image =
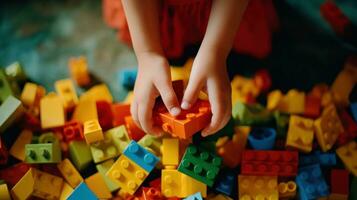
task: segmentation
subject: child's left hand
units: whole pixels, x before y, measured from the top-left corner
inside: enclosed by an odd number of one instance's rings
[[[216,132],[225,126],[229,120],[231,116],[232,105],[231,102],[231,88],[226,68],[226,61],[224,56],[220,56],[216,53],[208,52],[199,52],[194,61],[188,85],[185,91],[181,106],[182,109],[189,109],[195,102],[199,94],[202,89],[208,93],[208,96],[211,107],[212,113],[213,114],[209,126],[205,128],[202,132],[202,136],[207,136],[212,134]]]

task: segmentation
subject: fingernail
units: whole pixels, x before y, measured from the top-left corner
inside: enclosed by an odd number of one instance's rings
[[[181,111],[181,109],[177,107],[174,107],[170,109],[170,114],[174,116],[180,115],[179,114]]]
[[[183,101],[181,104],[181,108],[186,110],[190,108],[190,104],[186,101]]]

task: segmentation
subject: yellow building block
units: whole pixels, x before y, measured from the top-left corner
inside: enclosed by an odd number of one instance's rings
[[[55,87],[56,91],[61,98],[65,109],[70,109],[76,106],[78,102],[78,98],[76,92],[76,91],[72,82],[70,79],[62,79],[64,80],[59,80],[55,82]]]
[[[32,194],[33,196],[38,197],[44,199],[59,199],[62,189],[63,183],[63,179],[60,177],[55,176],[48,173],[44,172],[34,169],[32,169],[34,173],[35,177],[34,187],[33,185],[34,190]]]
[[[296,90],[292,89],[293,90],[289,90],[287,94],[281,99],[277,108],[280,111],[292,114],[303,114],[305,110],[305,94],[304,92],[300,92]]]
[[[72,116],[72,120],[75,120],[80,122],[83,123],[87,121],[92,120],[98,119],[98,115],[96,106],[96,102],[91,100],[88,100],[84,101],[79,101],[79,102],[74,111]]]
[[[283,95],[281,91],[279,90],[274,90],[270,92],[267,97],[267,109],[270,110],[276,110],[278,107],[280,102],[283,98]]]
[[[102,100],[112,103],[113,102],[113,98],[108,88],[105,84],[102,84],[94,86],[80,96],[80,101],[87,100],[97,101]]]
[[[76,188],[83,180],[82,176],[80,174],[74,166],[69,159],[66,158],[59,163],[58,162],[57,167],[61,173],[64,178],[72,188]]]
[[[68,197],[74,190],[68,183],[64,182],[62,187],[61,194],[59,199],[62,200],[67,200]]]
[[[246,103],[251,99],[253,98],[254,99],[259,95],[260,91],[258,87],[255,84],[253,79],[243,77],[243,76],[236,75],[232,81],[231,83],[232,93],[232,105],[236,105],[234,104],[238,101],[245,103]]]
[[[90,120],[85,122],[84,123],[84,136],[87,143],[87,144],[91,144],[91,143],[99,141],[104,139],[104,134],[103,136],[102,128],[101,128],[99,123],[98,120]]]
[[[96,196],[100,199],[107,199],[112,198],[112,195],[105,183],[105,182],[101,174],[97,172],[93,175],[85,179],[85,182],[92,192],[94,192]]]
[[[68,65],[71,78],[75,81],[77,85],[81,86],[85,86],[89,84],[90,82],[90,76],[88,70],[88,66],[86,57],[82,56],[75,58],[70,58],[69,61]]]
[[[11,199],[7,185],[4,183],[5,184],[1,184],[0,187],[0,199],[3,200],[9,200]]]
[[[181,174],[181,180],[182,184],[180,185],[184,186],[182,191],[182,195],[186,197],[196,193],[199,192],[201,193],[202,197],[206,197],[207,195],[207,186],[203,183],[182,173]]]
[[[277,181],[277,177],[275,176],[251,176],[239,175],[238,178],[238,183],[239,199],[244,200],[258,200],[262,199],[277,200],[279,199],[278,187]]]
[[[357,143],[354,141],[351,142],[337,149],[336,152],[340,158],[343,162],[346,168],[355,176],[357,176]]]
[[[45,95],[46,91],[42,86],[37,85],[33,83],[27,82],[29,83],[26,83],[23,90],[22,91],[21,96],[20,98],[23,104],[28,107],[38,107],[40,102],[40,99]]]
[[[313,143],[314,133],[314,121],[310,119],[301,117],[294,115],[293,114],[290,118],[289,125],[286,142],[286,147],[296,149],[298,150],[306,153],[311,152]]]
[[[11,190],[11,195],[13,199],[18,200],[25,200],[29,198],[32,194],[34,190],[35,180],[34,168],[30,168],[26,173],[16,184]]]
[[[331,104],[323,110],[322,114],[319,118],[315,120],[314,124],[316,137],[319,144],[323,152],[324,151],[325,152],[332,148],[338,137],[344,130],[343,126],[341,122],[337,113],[336,108],[333,104]]]
[[[40,111],[41,125],[43,129],[53,128],[63,126],[65,122],[65,113],[63,105],[61,98],[54,94],[50,94],[41,99],[40,104]]]
[[[290,181],[288,182],[283,182],[279,183],[278,187],[279,195],[279,199],[294,199],[296,195],[297,187],[296,183],[294,181]]]
[[[116,183],[116,184],[120,186],[121,190],[122,190],[129,193],[130,194],[134,194],[135,192],[139,187],[148,175],[148,172],[147,172],[139,166],[133,162],[124,155],[121,155],[113,165],[108,171],[106,175]]]
[[[9,153],[14,157],[20,160],[24,161],[26,156],[25,153],[25,146],[26,144],[30,144],[32,139],[33,134],[32,131],[25,129],[24,129],[17,138],[15,142],[11,147]]]
[[[349,97],[354,87],[357,82],[357,78],[356,77],[357,71],[356,67],[351,66],[349,67],[347,66],[340,72],[334,81],[331,87],[331,90],[334,102],[342,106],[347,106],[349,103]]]
[[[163,139],[162,150],[162,163],[165,167],[169,166],[173,166],[175,168],[178,166],[179,162],[179,140],[176,138],[165,138]]]

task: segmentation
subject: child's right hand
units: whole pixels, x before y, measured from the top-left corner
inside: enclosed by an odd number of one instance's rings
[[[157,127],[153,127],[152,113],[156,98],[160,96],[171,115],[176,116],[181,112],[180,106],[175,93],[172,87],[171,77],[170,72],[170,68],[168,62],[164,56],[158,53],[154,52],[144,52],[137,54],[138,64],[138,75],[135,83],[134,92],[134,99],[131,105],[131,113],[134,120],[141,129],[150,134],[161,135],[162,131]]]

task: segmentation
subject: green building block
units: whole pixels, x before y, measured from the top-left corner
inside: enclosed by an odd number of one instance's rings
[[[157,137],[147,134],[145,136],[138,141],[138,144],[145,148],[152,153],[158,157],[162,157],[161,151],[162,139],[161,137]]]
[[[114,163],[114,161],[115,160],[111,159],[97,165],[96,166],[97,170],[102,176],[103,177],[106,184],[110,191],[113,192],[119,189],[119,185],[118,185],[114,182],[107,176],[106,175],[107,172],[111,167]]]
[[[24,83],[27,79],[26,73],[25,73],[23,68],[19,62],[15,62],[5,68],[5,73],[9,79],[10,79],[17,82],[18,83]]]
[[[126,130],[125,126],[123,125],[116,127],[109,130],[104,134],[109,135],[111,135],[113,141],[120,153],[122,153],[126,147],[127,147],[131,140],[130,139]]]
[[[25,153],[26,157],[25,158],[25,162],[32,164],[53,163],[57,163],[61,161],[61,151],[60,146],[58,142],[54,142],[55,143],[30,144],[26,144],[25,149]]]
[[[210,152],[198,147],[191,144],[187,148],[179,166],[177,170],[211,187],[213,186],[215,178],[218,174],[222,163],[222,158]]]
[[[38,138],[38,143],[52,143],[59,142],[59,139],[55,136],[53,132],[49,132],[41,134]]]
[[[104,140],[103,140],[90,144],[90,148],[94,163],[97,163],[119,156],[119,152],[112,139],[112,135],[110,134],[105,134],[104,136]]]
[[[282,113],[278,111],[276,111],[275,113],[274,111],[275,125],[276,123],[277,138],[283,139],[281,138],[286,138],[287,133],[289,124],[290,116],[288,114]]]
[[[273,114],[262,106],[263,105],[255,104],[251,104],[247,105],[242,103],[238,101],[233,107],[233,111],[232,112],[236,125],[263,126],[269,125],[272,123],[273,119]]]
[[[7,97],[11,95],[14,96],[18,95],[19,91],[18,87],[16,82],[12,81],[9,80],[4,71],[5,70],[0,69],[0,104],[4,102],[7,98]]]
[[[82,171],[88,167],[91,163],[93,160],[91,153],[90,148],[85,141],[71,141],[69,144],[69,152],[70,158],[75,167],[80,171]]]
[[[24,109],[20,100],[19,100],[13,96],[9,95],[11,96],[8,96],[3,104],[1,104],[0,109],[0,133],[2,133],[3,132],[17,120],[21,117],[24,112]]]
[[[355,176],[353,176],[351,183],[350,189],[349,200],[356,200],[357,198],[357,177]]]

